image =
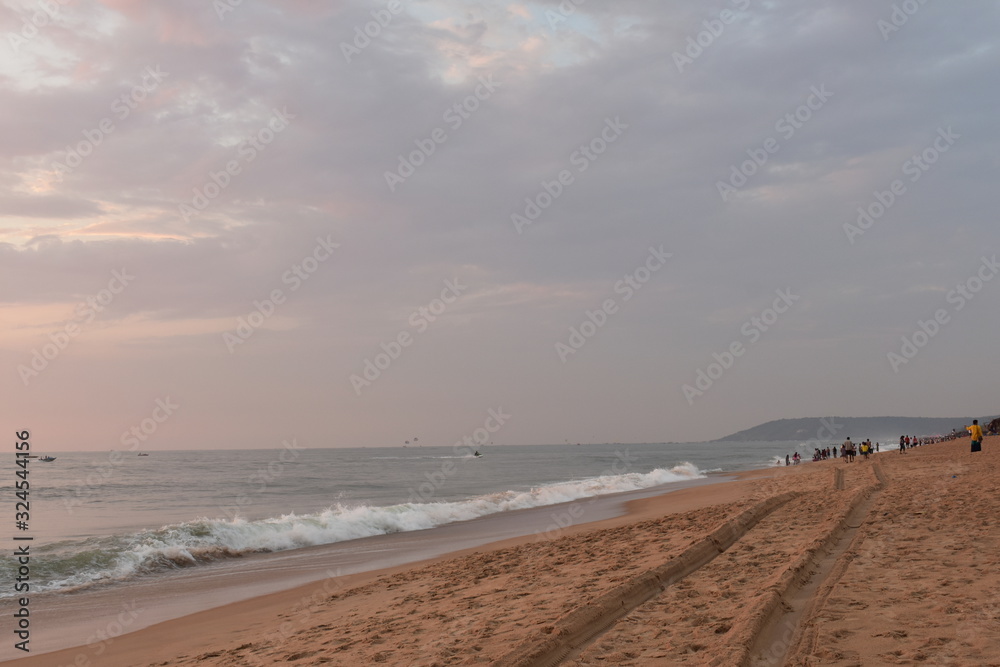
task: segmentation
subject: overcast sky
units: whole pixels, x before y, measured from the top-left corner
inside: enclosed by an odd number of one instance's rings
[[[31,429],[35,450],[277,447],[288,437],[307,447],[449,444],[489,426],[494,444],[711,440],[770,419],[815,416],[950,416],[995,414],[1000,290],[996,257],[1000,125],[997,120],[1000,11],[995,1],[802,3],[782,0],[493,2],[410,0],[388,3],[255,0],[3,0],[0,10],[0,355],[3,422],[9,430]]]

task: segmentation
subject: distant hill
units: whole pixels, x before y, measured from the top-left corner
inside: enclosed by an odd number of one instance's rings
[[[973,417],[939,418],[911,417],[827,417],[823,418],[806,418],[774,420],[721,438],[714,442],[727,441],[747,442],[752,441],[806,441],[815,439],[821,442],[841,442],[849,436],[856,442],[868,438],[874,441],[898,441],[899,435],[944,435],[956,430],[960,431],[972,423]],[[978,417],[982,426],[986,424],[994,417]]]

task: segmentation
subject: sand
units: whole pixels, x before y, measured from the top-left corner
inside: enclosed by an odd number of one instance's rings
[[[850,464],[834,461],[750,472],[737,481],[688,489],[630,503],[628,516],[505,541],[421,563],[325,581],[183,617],[88,646],[9,662],[26,666],[351,665],[871,665],[1000,665],[1000,528],[1000,438],[986,438],[983,453],[969,454],[967,439],[879,455]]]

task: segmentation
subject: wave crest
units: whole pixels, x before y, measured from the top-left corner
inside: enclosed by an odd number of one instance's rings
[[[656,469],[647,473],[628,473],[543,485],[526,490],[509,490],[451,502],[415,502],[386,506],[336,504],[320,512],[303,515],[290,514],[257,520],[205,518],[122,536],[90,539],[82,543],[61,543],[50,547],[45,579],[35,590],[74,589],[126,579],[163,570],[182,568],[258,552],[271,552],[346,541],[379,535],[420,530],[508,511],[558,504],[583,498],[635,490],[706,477],[694,464],[684,463],[669,469]],[[0,564],[0,576],[16,565],[6,556]]]

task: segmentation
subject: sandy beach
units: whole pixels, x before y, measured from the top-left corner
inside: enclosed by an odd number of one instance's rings
[[[832,461],[748,472],[735,481],[686,489],[629,503],[629,515],[467,549],[419,563],[331,579],[197,613],[93,644],[8,662],[29,667],[55,666],[322,665],[801,665],[1000,665],[1000,622],[998,509],[1000,438],[986,438],[983,453],[969,454],[968,439],[883,454],[850,464]]]

